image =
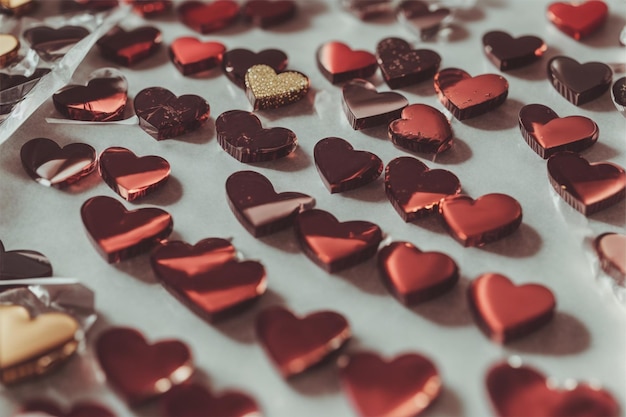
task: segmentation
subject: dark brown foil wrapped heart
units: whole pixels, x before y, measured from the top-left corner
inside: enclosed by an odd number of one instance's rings
[[[7,280],[46,277],[52,276],[52,267],[48,258],[39,252],[31,250],[16,250],[6,251],[1,240],[0,242],[0,280]]]
[[[409,43],[404,40],[399,38],[392,37],[383,39],[378,43],[376,51],[376,56],[384,79],[388,86],[393,89],[409,86],[432,78],[438,70],[442,58],[434,51],[427,49],[412,49]]]
[[[296,16],[297,8],[297,3],[293,0],[248,0],[242,5],[241,14],[244,20],[256,26],[267,28],[282,24],[292,19]]]
[[[590,62],[582,64],[571,58],[564,56],[559,56],[551,58],[547,65],[548,78],[556,90],[565,98],[573,104],[579,106],[595,99],[599,97],[609,89],[613,78],[613,72],[609,66],[600,62]]]
[[[130,31],[126,31],[119,27],[115,27],[105,35],[98,40],[97,43],[103,56],[108,59],[121,65],[127,66],[131,66],[153,55],[160,47],[162,40],[160,29],[150,26],[144,26]]]
[[[276,49],[268,49],[255,53],[247,49],[239,48],[225,51],[222,62],[222,69],[231,81],[245,89],[245,76],[248,69],[255,65],[266,65],[272,67],[278,73],[282,72],[287,67],[288,59],[287,55],[283,51]]]
[[[515,69],[529,65],[539,59],[548,48],[541,38],[534,36],[525,36],[514,38],[506,32],[500,31],[490,31],[485,34],[482,39],[483,47],[485,53],[489,59],[499,70],[504,71]]]
[[[87,29],[81,26],[64,26],[57,29],[51,28],[47,26],[38,26],[24,31],[23,36],[29,43],[33,49],[45,59],[53,59],[65,55],[71,47],[91,33]]]

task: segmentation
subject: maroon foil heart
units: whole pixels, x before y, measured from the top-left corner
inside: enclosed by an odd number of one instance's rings
[[[572,152],[561,152],[551,156],[547,164],[548,174],[550,182],[555,190],[567,203],[586,216],[588,216],[613,205],[624,199],[626,195],[626,174],[623,168],[615,164],[606,162],[590,164],[584,157]]]
[[[116,388],[125,398],[132,407],[168,392],[171,388],[188,380],[194,371],[191,353],[186,344],[177,340],[164,340],[154,344],[148,344],[141,333],[136,330],[129,328],[116,327],[107,329],[99,335],[95,343],[96,353],[101,367],[106,375],[108,382]]]
[[[249,68],[256,65],[266,65],[271,67],[278,73],[286,69],[288,61],[286,54],[282,51],[275,49],[268,49],[255,53],[249,50],[240,48],[227,51],[223,56],[222,65],[222,69],[231,81],[245,89],[245,76]]]
[[[435,36],[439,31],[450,19],[451,11],[447,8],[436,6],[431,7],[428,3],[418,0],[404,0],[397,6],[396,15],[399,21],[403,22],[419,36],[422,40],[426,40]]]
[[[330,273],[342,270],[364,261],[374,256],[379,245],[382,240],[382,231],[378,225],[364,221],[339,222],[331,213],[317,209],[303,211],[297,215],[294,224],[295,233],[305,254],[315,263],[323,269]]]
[[[183,23],[192,29],[200,33],[204,34],[220,30],[233,24],[239,17],[240,10],[237,2],[230,0],[217,0],[212,2],[190,1],[185,1],[177,8],[180,19]]]
[[[442,390],[442,383],[437,369],[432,362],[426,357],[416,353],[406,353],[388,361],[374,353],[366,352],[359,352],[340,358],[339,363],[340,369],[339,374],[344,391],[358,413],[362,417],[413,417],[422,413],[440,394]]]
[[[214,394],[202,385],[192,383],[177,386],[170,390],[162,399],[163,408],[165,417],[250,417],[261,415],[261,410],[253,398],[239,391],[228,391],[222,392],[218,395]]]
[[[357,188],[376,180],[380,175],[383,169],[383,163],[381,159],[373,153],[365,151],[356,151],[349,142],[343,139],[335,137],[329,137],[321,140],[314,146],[314,158],[317,169],[327,189],[332,193],[338,193]]]
[[[65,117],[75,120],[104,122],[122,119],[127,102],[127,95],[128,85],[126,79],[121,72],[115,69],[104,68],[93,72],[86,86],[78,85],[68,85],[55,92],[52,97],[55,108]]]
[[[484,74],[474,77],[470,76],[467,72],[457,68],[448,68],[438,72],[434,78],[434,86],[440,101],[458,120],[462,120],[478,116],[490,111],[503,104],[507,97],[509,84],[504,77],[494,74]]]
[[[62,148],[55,142],[46,138],[35,138],[25,143],[21,148],[20,155],[23,167],[28,175],[40,184],[57,188],[64,188],[75,183],[96,170],[96,150],[89,145],[81,143],[75,143],[69,144]]]
[[[135,111],[140,119],[141,128],[156,139],[161,140],[176,137],[193,131],[199,128],[210,117],[210,104],[200,96],[190,94],[177,96],[167,89],[159,87],[150,87],[139,92],[136,96],[134,102]]]
[[[535,369],[527,366],[512,366],[507,363],[499,363],[491,367],[487,373],[485,384],[497,417],[523,416],[606,417],[620,415],[620,408],[616,399],[607,391],[594,384],[590,385],[580,382],[575,382],[572,387],[561,389],[554,386],[554,382]]]
[[[539,284],[528,284],[517,286],[506,277],[502,275],[493,273],[486,273],[473,280],[468,289],[468,297],[470,308],[479,327],[489,338],[498,343],[506,343],[514,339],[522,337],[545,325],[552,319],[556,305],[555,297],[549,289]]]
[[[216,121],[217,140],[221,147],[233,157],[241,162],[248,163],[269,161],[285,157],[294,151],[297,146],[297,138],[294,132],[288,129],[279,127],[264,129],[258,117],[250,112],[238,110],[231,110],[221,114]]]
[[[570,116],[561,118],[549,107],[539,104],[530,104],[521,108],[519,114],[519,125],[522,135],[530,147],[539,155],[545,159],[558,152],[563,151],[579,152],[593,145],[599,137],[599,129],[596,123],[587,117],[579,116]]]
[[[528,65],[539,59],[547,49],[547,46],[541,38],[534,36],[525,36],[514,38],[506,32],[500,31],[489,31],[482,37],[483,49],[490,61],[501,71],[505,71],[520,68]]]
[[[388,135],[390,139],[395,145],[413,152],[430,153],[440,153],[450,148],[452,144],[453,135],[449,121],[440,111],[426,104],[413,104],[403,108],[400,118],[391,122],[388,128]]]
[[[225,187],[229,205],[238,220],[253,236],[258,237],[264,236],[289,227],[293,224],[295,216],[300,212],[315,207],[315,199],[308,195],[296,192],[288,192],[276,193],[272,183],[264,175],[251,171],[239,171],[234,173],[227,179]]]
[[[606,23],[609,12],[607,5],[602,1],[595,0],[580,2],[559,2],[551,3],[547,9],[547,17],[558,29],[577,40],[587,36],[593,33]]]
[[[109,147],[100,154],[99,161],[99,172],[105,182],[110,187],[123,198],[128,201],[133,201],[150,193],[163,186],[170,176],[170,164],[164,159],[158,156],[150,156],[138,157],[131,151],[122,147]]]
[[[626,279],[626,235],[615,233],[603,233],[594,239],[594,247],[600,261],[601,268],[610,276],[614,278],[618,283],[623,284]]]
[[[296,317],[291,311],[279,306],[273,306],[265,309],[258,314],[255,325],[256,333],[259,340],[264,349],[281,374],[286,378],[303,372],[322,361],[332,353],[340,349],[352,336],[348,322],[341,314],[330,311],[321,311],[310,314],[302,318]]]
[[[145,26],[128,31],[116,26],[97,41],[101,54],[106,58],[120,65],[131,66],[153,55],[160,47],[162,40],[162,36],[160,30],[151,26]]]
[[[427,166],[417,159],[412,157],[400,157],[390,161],[385,170],[385,191],[392,205],[405,222],[411,221],[437,211],[439,202],[444,198],[453,195],[460,194],[461,186],[459,179],[452,173],[443,169],[430,170]]]
[[[223,55],[226,50],[225,46],[219,42],[202,42],[196,38],[192,37],[179,37],[170,45],[169,50],[170,59],[179,71],[184,75],[190,75],[209,70],[221,64]]]
[[[241,11],[242,16],[245,21],[261,28],[267,28],[285,23],[295,17],[297,10],[297,5],[295,1],[291,0],[248,0],[243,4]]]
[[[78,42],[91,33],[87,29],[81,26],[64,26],[56,29],[46,26],[39,26],[28,29],[23,32],[23,36],[37,53],[45,59],[53,59],[64,55]]]
[[[7,280],[22,279],[44,277],[48,277],[52,276],[52,267],[48,258],[39,252],[30,250],[16,250],[6,251],[1,240],[0,242],[0,280]]]
[[[571,58],[564,56],[559,56],[551,58],[547,65],[548,78],[553,86],[562,96],[575,105],[579,106],[595,99],[599,97],[608,90],[612,82],[613,72],[609,66],[600,62],[590,62],[582,64]]]
[[[322,74],[333,84],[341,83],[356,78],[367,78],[373,76],[378,67],[376,57],[369,52],[361,50],[354,51],[348,45],[335,41],[325,43],[319,47],[316,54],[318,67]]]
[[[448,255],[438,252],[423,252],[412,244],[408,242],[394,242],[378,251],[378,266],[384,283],[393,295],[406,305],[411,305],[427,301],[443,294],[451,289],[457,282],[459,278],[459,270],[455,262]]]
[[[409,86],[432,78],[438,70],[441,61],[441,57],[434,51],[427,49],[412,49],[409,43],[400,38],[390,37],[382,40],[378,43],[376,51],[376,57],[384,79],[388,86],[393,89]]]
[[[81,206],[81,217],[90,239],[99,253],[110,263],[118,262],[150,250],[163,239],[167,238],[173,229],[173,221],[170,214],[158,208],[143,208],[131,211],[127,211],[122,204],[113,198],[102,196],[97,196],[89,199]]]
[[[71,408],[65,410],[51,400],[41,399],[30,400],[22,406],[20,411],[14,417],[33,417],[37,416],[44,417],[50,416],[51,417],[115,417],[114,413],[105,407],[95,402],[82,402],[74,404]]]
[[[134,12],[142,16],[147,17],[151,17],[166,13],[171,10],[173,3],[171,0],[125,0],[125,3],[131,4]]]
[[[356,79],[346,83],[343,87],[343,108],[350,125],[356,130],[364,129],[387,124],[393,120],[400,118],[402,110],[408,105],[408,101],[403,95],[393,92],[377,92],[376,87],[368,81],[360,79]]]

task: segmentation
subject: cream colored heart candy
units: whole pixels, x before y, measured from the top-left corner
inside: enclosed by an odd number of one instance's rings
[[[7,66],[10,62],[16,58],[20,47],[20,44],[18,40],[15,36],[8,34],[0,34],[0,68]]]

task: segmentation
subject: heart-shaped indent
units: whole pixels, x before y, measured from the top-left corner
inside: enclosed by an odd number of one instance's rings
[[[226,192],[230,208],[240,222],[253,236],[258,237],[264,236],[289,227],[293,224],[295,216],[301,211],[309,209],[315,206],[315,199],[307,194],[295,192],[288,192],[276,193],[272,184],[265,176],[253,171],[239,171],[231,175],[226,182]]]
[[[522,36],[514,39],[509,33],[501,31],[490,31],[485,34],[482,39],[483,47],[485,53],[491,62],[501,71],[505,71],[520,68],[528,65],[539,59],[547,49],[547,46],[541,38],[534,36]]]
[[[16,250],[6,251],[1,240],[0,243],[0,280],[8,280],[32,278],[43,277],[48,277],[52,276],[52,267],[50,261],[46,256],[39,252],[31,250]]]
[[[292,19],[296,16],[297,8],[297,3],[293,0],[247,0],[242,7],[241,14],[245,21],[261,28],[267,28],[284,23]]]
[[[329,137],[321,140],[314,146],[314,158],[317,169],[327,189],[332,193],[338,193],[357,188],[376,180],[380,175],[383,169],[383,164],[381,159],[373,153],[365,151],[356,151],[349,142],[343,139],[335,137]]]
[[[261,415],[261,411],[255,400],[250,396],[239,391],[230,391],[222,392],[218,395],[214,394],[203,386],[195,383],[191,383],[174,387],[163,397],[162,401],[165,412],[165,417],[197,417],[201,416],[208,417],[252,417]]]
[[[404,40],[399,38],[392,37],[383,39],[378,43],[376,51],[377,60],[380,67],[384,79],[388,86],[393,89],[409,86],[432,78],[438,70],[441,58],[436,52],[428,49],[412,49],[409,43]]]
[[[505,194],[494,193],[485,195],[475,200],[465,195],[459,195],[444,198],[439,204],[439,212],[444,223],[450,234],[465,247],[472,246],[481,246],[500,239],[513,233],[520,225],[522,221],[522,209],[517,200]]]
[[[109,383],[113,385],[126,399],[133,406],[168,392],[173,387],[187,381],[194,371],[191,353],[186,344],[177,340],[165,340],[152,344],[148,344],[141,333],[136,330],[129,328],[116,327],[108,329],[101,333],[95,343],[97,357]]]
[[[312,366],[321,362],[332,353],[340,349],[351,338],[351,333],[348,321],[340,314],[332,311],[321,311],[309,314],[301,318],[294,315],[291,311],[279,306],[273,306],[265,309],[258,314],[255,325],[256,333],[259,340],[267,354],[283,376],[288,377],[304,372]]]
[[[268,49],[255,53],[249,50],[240,48],[229,50],[224,54],[222,62],[222,68],[224,72],[230,80],[241,87],[245,87],[245,76],[249,68],[256,65],[267,65],[274,69],[275,72],[281,72],[287,67],[288,59],[286,55],[283,51],[275,49]]]
[[[96,167],[96,150],[88,144],[76,143],[69,144],[62,148],[54,141],[46,138],[35,138],[25,143],[21,148],[20,157],[24,168],[28,175],[41,185],[59,188],[64,188],[76,182],[95,171]]]
[[[149,26],[144,26],[130,31],[126,31],[117,25],[97,41],[101,54],[106,58],[120,65],[131,66],[153,55],[161,47],[162,37],[160,30],[155,27]]]
[[[293,152],[297,146],[297,138],[294,132],[286,128],[278,127],[264,129],[258,117],[250,112],[238,110],[233,110],[222,113],[216,120],[217,139],[220,146],[234,158],[244,163],[269,161],[285,157]]]
[[[405,222],[412,221],[437,211],[439,203],[443,198],[461,193],[461,185],[459,179],[449,171],[441,169],[430,170],[427,166],[417,159],[412,157],[400,157],[390,161],[385,170],[385,191],[392,205]]]
[[[45,59],[52,59],[60,57],[64,55],[77,43],[90,34],[89,30],[81,26],[64,26],[56,29],[46,26],[38,26],[26,30],[23,34],[24,38],[28,41],[32,49]]]
[[[608,6],[602,1],[594,0],[591,0],[580,3],[572,2],[559,2],[551,3],[547,9],[547,17],[558,29],[577,40],[592,34],[604,24],[608,16]]]
[[[74,404],[70,407],[65,408],[61,407],[56,403],[50,400],[44,399],[30,400],[22,406],[20,411],[14,417],[103,417],[115,417],[114,413],[100,404],[93,402],[82,402]]]
[[[17,57],[20,46],[20,42],[15,36],[8,34],[0,34],[0,69],[6,66]]]
[[[554,87],[562,96],[575,105],[579,106],[595,99],[599,97],[608,90],[612,82],[613,72],[609,66],[600,62],[590,62],[582,64],[571,58],[564,56],[558,56],[552,58],[548,63],[548,75],[551,83]]]
[[[448,68],[438,72],[434,78],[434,86],[440,102],[459,120],[475,117],[490,111],[503,104],[507,97],[509,84],[504,77],[494,74],[484,74],[474,77],[459,68]]]
[[[122,147],[113,147],[105,149],[100,155],[99,160],[99,172],[105,182],[110,187],[123,198],[129,202],[146,195],[163,186],[169,178],[171,169],[169,163],[164,159],[158,156],[150,156],[138,157],[131,151]]]
[[[57,368],[75,353],[82,338],[78,322],[67,314],[59,312],[49,312],[40,314],[36,317],[31,317],[27,309],[19,305],[4,304],[0,306],[0,381],[6,384],[11,384],[30,377],[45,374]]]
[[[550,157],[547,166],[550,182],[557,193],[570,205],[587,216],[611,206],[623,200],[626,194],[626,173],[623,168],[613,163],[605,162],[590,164],[584,157],[572,152],[560,152]]]
[[[610,275],[615,277],[619,283],[623,283],[626,278],[626,235],[615,233],[605,233],[598,236],[594,242],[594,246],[602,267],[605,272]]]
[[[584,116],[570,116],[561,118],[549,107],[539,104],[530,104],[521,108],[519,114],[519,127],[524,138],[530,147],[545,160],[555,153],[562,151],[568,151],[579,152],[593,145],[599,137],[599,129],[596,123]]]
[[[340,222],[330,213],[317,209],[303,211],[297,215],[294,224],[294,230],[304,252],[313,262],[330,273],[336,272],[362,262],[374,256],[382,238],[382,231],[378,225],[365,221],[358,221]]]
[[[340,358],[339,363],[340,369],[339,373],[343,389],[360,416],[365,417],[412,417],[421,414],[440,394],[442,390],[442,383],[438,371],[432,362],[426,357],[416,353],[406,353],[388,361],[374,353],[366,352],[359,352]]]
[[[237,2],[232,0],[218,0],[206,2],[192,0],[183,2],[177,9],[180,18],[183,23],[192,29],[203,34],[214,32],[229,26],[235,22],[239,17],[240,8]]]
[[[323,44],[317,51],[317,65],[322,74],[333,84],[341,83],[356,78],[367,78],[373,76],[378,67],[376,57],[369,52],[361,50],[354,51],[348,45],[335,41]]]
[[[299,72],[293,71],[288,71],[277,74],[272,67],[265,65],[255,65],[249,68],[245,76],[246,95],[255,110],[278,108],[298,101],[305,97],[309,90],[310,84],[309,78],[305,75]]]
[[[117,262],[150,250],[163,239],[167,238],[173,229],[173,221],[170,214],[158,208],[143,208],[131,211],[127,211],[122,204],[113,198],[102,196],[97,196],[89,199],[81,206],[81,215],[83,223],[94,246],[107,262],[112,263]]]
[[[356,130],[364,129],[387,124],[393,120],[400,118],[402,110],[408,105],[408,100],[401,94],[393,92],[377,92],[376,87],[368,81],[360,79],[356,79],[346,83],[343,87],[343,108],[350,125]]]
[[[179,71],[184,75],[190,75],[209,70],[221,64],[223,55],[226,50],[225,46],[219,42],[203,42],[194,37],[179,37],[170,45],[169,54],[171,60]]]
[[[438,110],[426,104],[413,104],[403,108],[400,119],[392,121],[389,125],[388,132],[389,139],[396,145],[413,152],[430,153],[440,153],[451,148],[453,136],[449,120]]]
[[[517,286],[506,277],[495,273],[486,273],[473,280],[468,289],[469,304],[477,324],[489,338],[498,343],[505,343],[528,334],[536,330],[546,324],[552,319],[556,305],[555,297],[549,289],[539,284],[528,284]]]

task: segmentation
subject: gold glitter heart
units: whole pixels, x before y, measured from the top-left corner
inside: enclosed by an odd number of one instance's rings
[[[255,110],[275,108],[281,107],[295,102],[300,100],[309,92],[310,82],[307,76],[301,73],[293,71],[289,71],[278,74],[270,66],[264,65],[256,65],[249,68],[245,76],[245,84],[248,98],[253,106]]]
[[[0,34],[0,67],[4,67],[17,56],[18,51],[20,47],[20,44],[18,40],[15,36],[8,34]]]

